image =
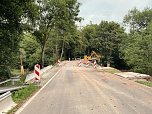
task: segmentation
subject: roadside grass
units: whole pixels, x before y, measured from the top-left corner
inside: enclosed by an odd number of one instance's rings
[[[118,73],[122,72],[121,71],[113,68],[108,68],[110,69],[104,69],[105,72],[108,72],[113,74]]]
[[[136,82],[147,86],[152,87],[152,82],[150,81],[136,81]]]
[[[23,101],[29,97],[34,91],[38,89],[38,87],[33,85],[34,84],[31,84],[27,86],[27,87],[13,93],[12,96],[13,100],[15,103],[19,103]]]
[[[19,90],[12,93],[12,97],[13,101],[18,105],[12,109],[6,113],[9,114],[14,114],[21,105],[31,96],[39,89],[39,87],[34,85],[35,84],[31,84],[29,85],[25,88]]]

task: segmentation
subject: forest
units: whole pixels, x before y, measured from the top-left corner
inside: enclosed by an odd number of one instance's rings
[[[83,17],[79,17],[80,7],[81,4],[76,0],[6,0],[1,0],[0,3],[0,70],[0,80],[6,79],[12,76],[11,69],[20,69],[21,66],[28,70],[33,70],[34,66],[36,63],[40,64],[42,68],[46,66],[55,64],[58,59],[63,60],[67,60],[70,58],[83,58],[84,55],[90,55],[91,51],[93,50],[98,53],[101,57],[101,61],[97,63],[106,67],[108,63],[112,67],[122,70],[128,70],[147,74],[152,75],[152,8],[146,8],[141,11],[136,8],[130,9],[127,14],[123,18],[123,25],[113,21],[100,20],[102,21],[98,24],[93,24],[91,23],[81,28],[77,23],[81,23],[83,21]]]

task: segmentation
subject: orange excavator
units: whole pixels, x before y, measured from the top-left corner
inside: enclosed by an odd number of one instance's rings
[[[85,55],[84,58],[84,60],[90,60],[88,61],[96,60],[100,61],[101,56],[100,56],[94,51],[92,51],[90,56]]]

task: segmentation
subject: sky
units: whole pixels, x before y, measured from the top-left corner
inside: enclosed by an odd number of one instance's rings
[[[121,24],[123,20],[123,17],[127,14],[129,10],[133,9],[135,7],[140,10],[142,10],[147,7],[152,8],[152,0],[78,0],[79,3],[81,3],[79,16],[85,19],[81,22],[81,26],[86,26],[84,25],[90,24],[91,21],[93,24],[98,24],[102,21],[101,20],[113,21],[117,22]]]

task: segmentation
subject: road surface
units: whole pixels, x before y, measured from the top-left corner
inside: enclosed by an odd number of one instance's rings
[[[43,88],[37,96],[29,103],[27,105],[23,110],[20,110],[20,114],[152,114],[152,89],[132,81],[125,79],[115,75],[100,71],[98,71],[92,68],[78,67],[77,61],[71,61],[66,64],[59,69],[61,69],[55,76],[51,82],[47,84],[47,86]]]

